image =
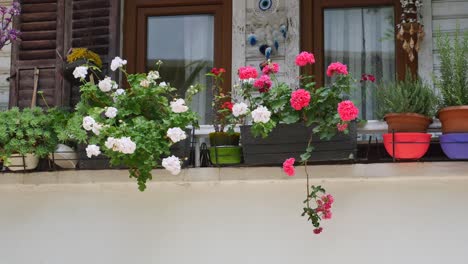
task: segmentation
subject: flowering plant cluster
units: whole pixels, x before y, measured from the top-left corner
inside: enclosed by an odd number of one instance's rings
[[[20,35],[20,31],[15,29],[11,28],[12,22],[14,17],[20,15],[20,11],[21,11],[19,2],[14,1],[11,7],[0,6],[0,14],[2,18],[1,20],[0,37],[0,50],[5,46],[18,39]]]
[[[112,165],[123,165],[129,168],[130,176],[136,178],[141,191],[145,190],[147,180],[152,179],[151,170],[160,164],[172,174],[177,175],[181,170],[181,160],[171,154],[170,148],[174,144],[187,138],[184,129],[189,125],[197,125],[197,115],[188,109],[189,100],[177,97],[174,93],[176,89],[162,81],[158,71],[151,71],[147,74],[128,74],[125,69],[126,60],[116,57],[111,63],[111,71],[121,70],[130,86],[126,89],[119,87],[117,83],[109,77],[94,81],[86,81],[86,76],[92,72],[100,69],[91,65],[81,65],[74,70],[73,75],[82,81],[81,92],[81,99],[72,118],[68,122],[67,133],[77,141],[87,144],[86,153],[89,158],[103,154],[109,157]],[[158,69],[162,62],[158,61]],[[197,86],[189,89],[196,90]],[[193,90],[188,94],[193,95]]]
[[[319,234],[322,230],[319,220],[331,218],[331,206],[334,200],[332,196],[326,193],[322,186],[309,186],[309,176],[307,170],[307,162],[311,157],[313,149],[312,142],[312,135],[317,135],[322,139],[329,140],[338,133],[349,133],[348,124],[358,118],[359,110],[352,101],[343,99],[350,91],[353,80],[348,71],[347,66],[339,62],[331,63],[328,67],[326,73],[333,81],[329,86],[317,88],[312,76],[306,74],[299,76],[300,83],[298,87],[292,88],[284,82],[279,82],[276,76],[280,69],[278,64],[269,61],[262,70],[262,76],[254,68],[249,66],[239,68],[238,74],[241,84],[239,94],[248,105],[248,109],[241,114],[246,115],[250,114],[253,123],[250,131],[256,136],[266,137],[279,123],[291,124],[301,122],[306,126],[312,126],[313,130],[304,154],[301,155],[299,162],[304,165],[307,177],[307,195],[303,215],[307,215],[314,227],[314,233]],[[302,52],[296,56],[296,65],[302,67],[316,63],[313,53]],[[295,158],[289,158],[283,164],[283,171],[290,176],[295,176]],[[365,75],[364,79],[371,81],[376,80],[372,75]],[[311,208],[312,200],[318,206]],[[237,102],[234,106],[241,104]]]
[[[279,64],[269,61],[263,69],[260,77],[255,68],[250,66],[242,67],[237,71],[241,82],[240,95],[249,106],[249,110],[241,113],[245,115],[250,113],[253,121],[252,132],[255,136],[267,137],[278,123],[290,124],[299,122],[303,122],[306,126],[314,126],[314,133],[319,135],[321,139],[330,139],[338,132],[348,133],[348,123],[356,119],[359,113],[358,109],[350,100],[342,101],[343,96],[350,93],[352,79],[348,72],[347,66],[339,62],[330,63],[326,74],[335,81],[328,87],[315,88],[312,75],[305,75],[299,76],[300,86],[293,89],[284,82],[279,82],[275,75],[279,72]],[[296,58],[296,65],[302,67],[315,63],[315,58],[313,54],[308,52],[301,52]],[[370,75],[365,75],[367,81],[375,78]]]

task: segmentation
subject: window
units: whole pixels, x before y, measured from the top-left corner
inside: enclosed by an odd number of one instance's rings
[[[350,72],[355,78],[360,79],[362,74],[372,74],[380,81],[389,81],[398,77],[403,79],[407,65],[415,74],[417,62],[409,62],[399,44],[395,39],[395,20],[400,17],[401,8],[399,0],[337,0],[333,1],[319,0],[311,1],[303,0],[301,4],[301,50],[312,50],[315,54],[317,62],[312,69],[319,86],[329,83],[331,79],[326,76],[326,67],[331,63],[337,61],[347,64]],[[364,83],[350,95],[352,100],[356,102],[360,108],[361,118],[369,120],[374,119],[375,99],[372,90],[367,88],[368,84]]]
[[[232,5],[231,1],[183,0],[161,1],[139,0],[135,1],[126,1],[124,49],[128,64],[128,71],[133,72],[146,72],[154,69],[158,60],[164,61],[159,70],[164,81],[168,82],[177,89],[180,96],[184,95],[187,88],[194,83],[201,83],[208,88],[193,99],[192,107],[201,115],[200,124],[210,124],[213,118],[212,105],[211,80],[204,75],[214,67],[223,67],[230,73],[231,55],[231,11]],[[224,90],[230,89],[230,74],[226,74]]]

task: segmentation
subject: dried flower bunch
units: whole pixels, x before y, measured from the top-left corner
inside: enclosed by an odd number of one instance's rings
[[[424,26],[422,22],[422,15],[421,10],[423,5],[422,0],[401,0],[402,12],[399,25],[397,23],[397,39],[402,42],[402,46],[405,51],[408,55],[411,62],[413,62],[415,58],[415,54],[419,51],[420,47],[420,43],[425,35],[424,30]]]

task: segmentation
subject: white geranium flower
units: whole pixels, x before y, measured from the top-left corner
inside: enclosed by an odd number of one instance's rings
[[[123,60],[119,57],[118,56],[114,58],[111,63],[111,69],[112,71],[116,71],[119,68],[127,64],[127,60]]]
[[[147,76],[147,80],[150,82],[154,82],[161,77],[160,76],[160,75],[158,71],[150,71]]]
[[[111,150],[115,150],[114,148],[116,145],[117,141],[116,139],[112,137],[108,137],[104,145],[107,146],[105,147]]]
[[[74,77],[77,79],[82,79],[86,78],[86,77],[88,73],[88,67],[84,66],[79,66],[78,68],[77,66],[73,72]]]
[[[169,128],[167,132],[167,137],[169,137],[170,138],[172,142],[176,143],[187,138],[186,134],[181,128],[177,127],[173,128]]]
[[[252,112],[251,114],[254,122],[257,123],[266,123],[270,121],[271,113],[267,108],[263,106],[259,106],[258,108],[253,111]]]
[[[93,124],[92,128],[92,132],[96,135],[99,135],[102,128],[103,128],[102,124],[100,124],[96,122],[97,123]]]
[[[86,149],[87,157],[90,158],[93,156],[99,156],[101,153],[99,146],[95,145],[88,145]]]
[[[247,79],[243,79],[245,80],[239,79],[239,80],[241,83],[246,84],[253,84],[255,80],[254,78],[251,78]]]
[[[164,158],[162,161],[162,166],[167,170],[173,175],[176,175],[180,173],[181,169],[181,164],[180,159],[174,156],[169,156],[171,157]]]
[[[247,104],[246,104],[242,102],[241,103],[237,103],[233,105],[232,112],[235,117],[243,116],[243,115],[247,114],[248,108]]]
[[[115,118],[118,112],[117,108],[111,107],[107,107],[106,109],[105,116],[109,118]]]
[[[147,88],[150,86],[150,81],[149,81],[145,79],[141,81],[140,82],[140,86]]]
[[[132,154],[135,152],[136,148],[136,144],[132,141],[130,137],[123,137],[119,139],[119,151],[125,154]]]
[[[164,82],[162,82],[158,85],[161,87],[167,87],[167,83],[163,81]]]
[[[185,103],[184,99],[177,99],[177,100],[170,102],[170,106],[173,112],[176,113],[182,113],[187,111],[188,109],[188,108],[185,104]]]
[[[102,79],[98,84],[99,89],[103,92],[108,92],[112,90],[113,89],[117,88],[117,84],[113,81],[112,81],[110,77],[105,77],[103,81]]]
[[[96,122],[92,117],[88,116],[84,117],[83,120],[82,125],[85,130],[88,131],[92,130],[93,127]]]
[[[125,90],[120,88],[121,89],[117,89],[114,94],[114,96],[117,96],[125,94]]]
[[[119,152],[126,154],[132,154],[135,152],[136,148],[136,144],[132,141],[130,137],[123,137],[119,139],[116,139],[112,137],[108,137],[105,143],[106,148]]]

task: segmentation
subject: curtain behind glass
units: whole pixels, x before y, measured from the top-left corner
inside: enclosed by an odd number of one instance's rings
[[[214,48],[214,19],[212,15],[181,15],[179,16],[170,16],[148,17],[148,29],[147,70],[154,69],[155,62],[159,60],[164,61],[160,69],[160,73],[164,81],[168,82],[174,87],[178,89],[179,96],[183,97],[188,87],[195,83],[200,83],[208,88],[193,98],[192,109],[200,115],[200,124],[206,124],[211,123],[213,117],[211,103],[212,99],[211,84],[210,78],[206,78],[205,74],[209,72],[213,66]]]
[[[395,80],[395,53],[394,30],[394,11],[392,7],[383,7],[379,8],[357,8],[335,9],[326,9],[324,13],[324,35],[325,57],[325,68],[331,63],[338,61],[347,65],[349,71],[356,79],[360,80],[362,74],[371,74],[375,76],[378,82],[391,80]],[[376,119],[374,114],[375,104],[375,96],[373,90],[375,86],[368,83],[361,83],[358,88],[353,91],[350,98],[360,107],[360,117],[369,120]],[[325,74],[325,84],[330,83],[330,78]]]

